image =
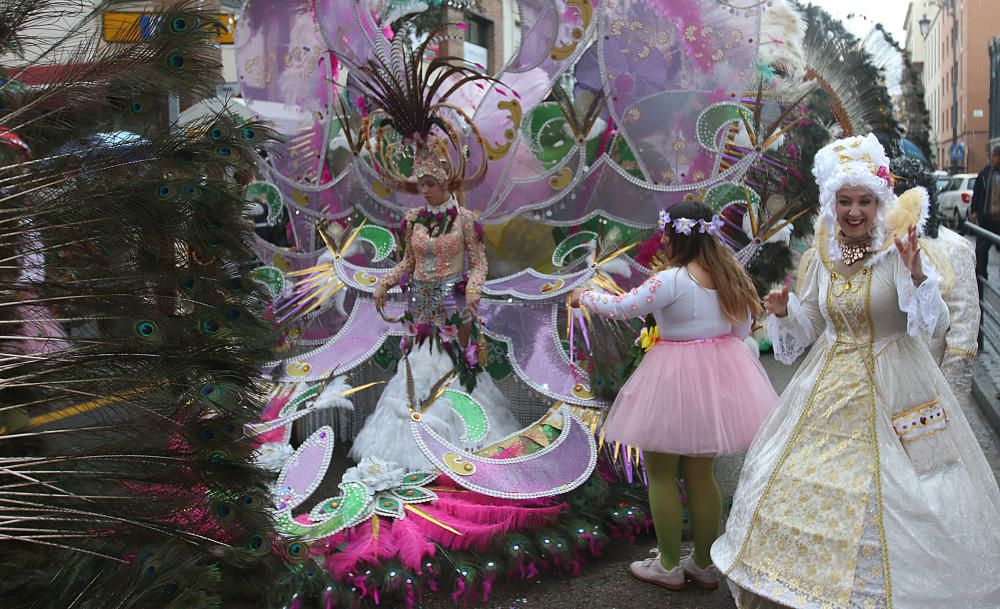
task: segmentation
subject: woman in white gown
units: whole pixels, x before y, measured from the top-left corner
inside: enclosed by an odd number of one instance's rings
[[[354,442],[349,454],[355,461],[375,457],[413,470],[432,468],[431,462],[423,456],[411,434],[406,362],[411,366],[416,399],[425,400],[436,383],[454,371],[460,376],[453,387],[463,386],[483,409],[488,422],[488,432],[474,444],[462,442],[467,430],[465,422],[453,409],[449,397],[440,397],[422,415],[421,422],[446,440],[470,450],[507,436],[520,428],[505,399],[479,361],[483,338],[471,333],[470,329],[487,273],[485,246],[474,213],[458,205],[448,186],[454,179],[452,167],[446,155],[436,153],[433,143],[422,150],[413,167],[419,190],[428,205],[406,213],[400,231],[404,255],[402,259],[381,281],[374,294],[377,307],[382,308],[390,287],[404,282],[409,294],[408,310],[403,320],[407,333],[403,340],[404,357]]]
[[[728,577],[739,608],[853,609],[857,608],[934,609],[996,609],[1000,604],[1000,490],[961,409],[924,341],[948,328],[948,313],[940,294],[937,275],[920,253],[914,228],[901,232],[891,224],[895,208],[926,201],[926,192],[893,196],[886,155],[873,135],[838,140],[817,153],[814,169],[820,188],[821,209],[814,248],[801,259],[799,298],[775,291],[766,298],[769,333],[779,360],[791,364],[812,342],[816,342],[748,451],[725,534],[712,546],[712,560]]]

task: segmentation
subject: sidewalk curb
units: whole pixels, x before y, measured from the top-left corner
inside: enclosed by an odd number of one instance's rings
[[[981,353],[980,358],[973,366],[972,394],[979,407],[995,432],[1000,436],[1000,387],[987,369]]]

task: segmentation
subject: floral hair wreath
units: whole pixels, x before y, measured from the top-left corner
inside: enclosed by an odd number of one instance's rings
[[[714,236],[718,235],[724,224],[724,222],[719,215],[713,215],[711,220],[683,218],[684,217],[673,219],[667,210],[659,210],[659,220],[658,224],[661,231],[665,229],[668,224],[672,225],[674,232],[690,236],[694,228],[698,227],[698,232]]]

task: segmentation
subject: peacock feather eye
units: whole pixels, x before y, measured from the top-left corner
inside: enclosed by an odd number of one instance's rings
[[[189,30],[189,24],[187,19],[183,17],[178,17],[173,19],[171,23],[171,30],[174,32],[183,32]]]
[[[202,189],[198,186],[191,184],[184,186],[184,191],[187,196],[191,199],[196,201],[202,199],[204,193]]]
[[[226,130],[221,126],[215,125],[210,128],[209,133],[210,138],[214,141],[218,141],[224,138],[226,134]]]
[[[201,430],[199,434],[200,439],[207,442],[213,440],[215,436],[215,432],[210,428],[205,427]]]
[[[302,558],[308,554],[308,547],[304,543],[298,542],[291,542],[287,547],[287,551],[288,555],[292,558]]]
[[[231,321],[234,321],[239,318],[241,314],[240,310],[236,309],[229,309],[225,314],[226,318]]]
[[[169,55],[167,59],[167,63],[170,67],[176,69],[182,69],[185,63],[185,59],[183,55],[178,52],[174,52]]]
[[[141,114],[145,109],[142,103],[138,101],[134,101],[130,103],[128,108],[130,113],[135,114]]]
[[[134,328],[137,335],[146,339],[153,337],[157,332],[157,326],[154,321],[147,320],[143,320],[136,323]]]
[[[224,521],[229,521],[235,517],[235,512],[232,507],[232,506],[226,503],[217,505],[215,511],[217,516],[220,520]]]
[[[147,565],[143,571],[143,576],[149,578],[147,577],[151,577],[156,574],[157,569],[154,565]]]
[[[214,385],[206,385],[201,388],[200,392],[202,396],[207,398],[212,397],[218,392],[218,388]]]
[[[212,320],[203,320],[200,325],[201,331],[207,334],[214,334],[218,332],[220,328],[220,326],[216,321]]]
[[[251,494],[248,494],[241,497],[239,501],[245,507],[252,508],[260,506],[262,502],[259,497]]]
[[[250,552],[260,556],[270,550],[270,544],[268,538],[261,534],[253,534],[248,537],[246,547]]]
[[[252,128],[246,127],[241,132],[241,137],[245,140],[249,141],[253,141],[256,137],[255,130]]]
[[[232,148],[228,146],[221,146],[216,149],[217,154],[224,158],[229,158],[232,156],[233,152]]]
[[[227,452],[222,450],[215,450],[209,455],[208,459],[210,463],[215,464],[219,464],[224,462],[228,460],[229,456]]]
[[[167,184],[162,184],[157,187],[157,196],[162,200],[169,199],[173,197],[175,193],[174,189],[171,185]]]

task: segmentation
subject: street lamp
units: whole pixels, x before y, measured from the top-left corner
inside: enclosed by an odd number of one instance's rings
[[[951,114],[952,132],[951,144],[949,148],[949,157],[952,173],[956,173],[960,167],[951,153],[958,143],[958,60],[958,17],[956,7],[956,0],[927,0],[928,3],[938,7],[939,11],[943,11],[950,14],[952,18],[952,32],[951,39],[953,60],[951,81],[952,95],[952,110]],[[929,32],[931,21],[925,13],[918,23],[922,37],[926,38]]]

